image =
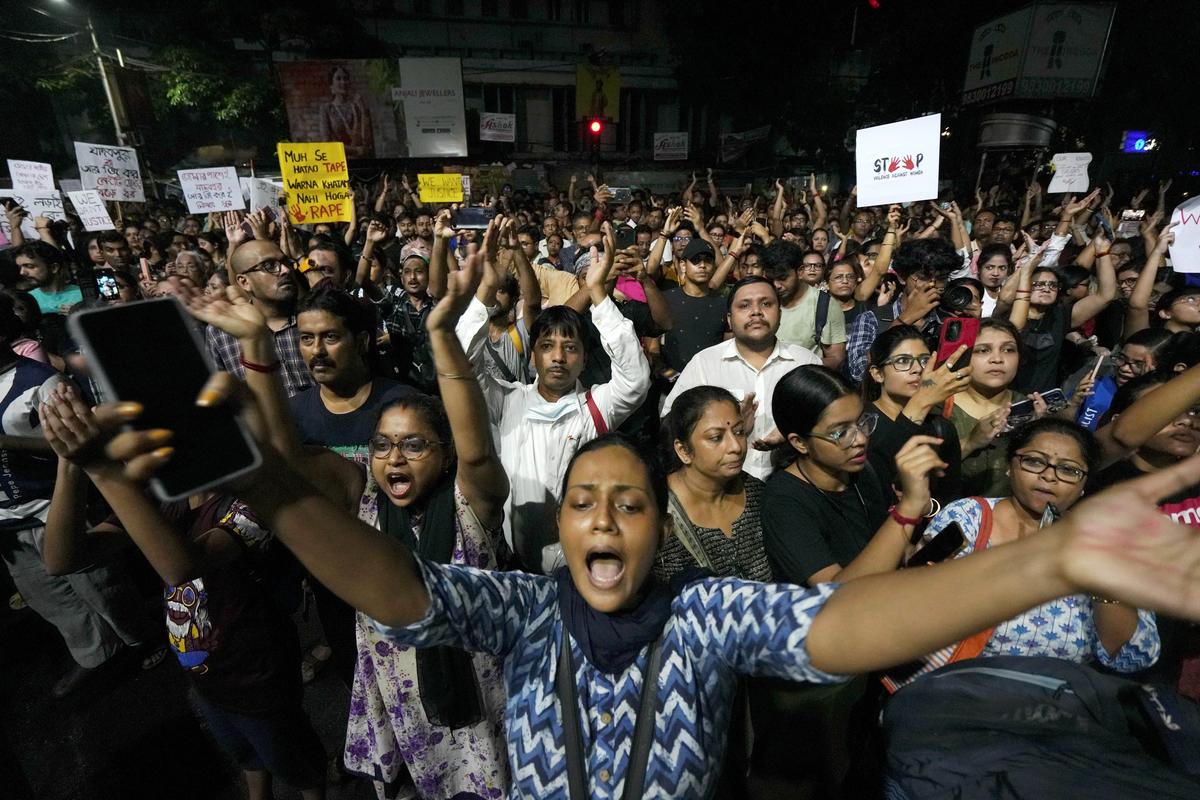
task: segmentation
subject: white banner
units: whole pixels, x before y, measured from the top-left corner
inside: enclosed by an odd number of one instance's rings
[[[52,192],[56,191],[52,168],[49,163],[8,159],[7,163],[13,188],[17,190]]]
[[[216,167],[214,168],[200,168],[176,171],[190,214],[203,214],[244,209],[245,205],[235,167]]]
[[[1169,221],[1176,224],[1173,228],[1174,240],[1169,249],[1172,267],[1176,273],[1200,273],[1200,195],[1179,205],[1172,213]]]
[[[653,139],[653,160],[686,160],[688,156],[689,142],[689,134],[685,132],[655,132]]]
[[[240,178],[243,197],[249,200],[248,211],[253,212],[265,207],[275,208],[278,204],[278,198],[284,194],[285,188],[281,182],[258,178]]]
[[[1054,167],[1054,174],[1047,190],[1048,193],[1072,193],[1083,194],[1087,192],[1090,182],[1087,169],[1093,157],[1090,153],[1058,153],[1053,156],[1052,163]]]
[[[401,104],[406,128],[408,157],[426,157],[439,156],[464,157],[468,156],[462,85],[461,62],[459,58],[403,58],[399,60],[400,86],[392,89],[392,98]]]
[[[145,198],[136,150],[131,148],[74,142],[82,186],[86,189],[95,189],[104,200],[137,202],[144,202]]]
[[[104,200],[97,190],[84,190],[68,192],[69,197],[86,231],[90,232],[116,229],[114,224],[105,205]]]
[[[1025,44],[1033,12],[1032,8],[1025,8],[986,23],[975,30],[972,41],[963,88],[963,104],[999,99],[1013,94],[1023,61]]]
[[[24,208],[28,215],[24,218],[20,227],[26,239],[35,240],[40,238],[36,230],[35,217],[43,216],[51,220],[64,220],[65,215],[62,197],[58,190],[43,191],[15,189],[2,189],[0,193],[0,198],[9,199]],[[4,215],[0,214],[0,227],[8,240],[12,239],[7,219]]]
[[[481,141],[515,142],[516,114],[480,112],[480,125],[479,136]]]
[[[860,130],[856,133],[856,163],[857,205],[863,207],[935,199],[938,195],[941,130],[941,114],[935,114]]]
[[[1092,96],[1100,69],[1116,4],[1069,3],[1039,3],[1033,7],[1033,18],[1015,94],[1020,97]]]

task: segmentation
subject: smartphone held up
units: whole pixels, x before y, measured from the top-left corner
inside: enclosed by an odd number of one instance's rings
[[[195,401],[213,373],[198,332],[181,304],[173,298],[162,298],[82,311],[69,317],[68,330],[81,345],[107,401],[136,402],[144,407],[136,428],[171,430],[173,455],[150,482],[160,501],[172,502],[212,488],[254,471],[261,463],[261,453],[241,421],[229,407],[200,407]]]

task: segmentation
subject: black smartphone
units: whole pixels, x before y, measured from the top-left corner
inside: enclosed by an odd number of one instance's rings
[[[119,287],[117,283],[114,271],[110,269],[103,269],[94,271],[94,274],[100,298],[107,301],[111,301],[119,296]]]
[[[921,566],[938,563],[952,557],[962,550],[966,543],[965,537],[958,523],[951,522],[905,562],[905,567]]]
[[[1007,433],[1033,420],[1035,412],[1033,399],[1026,399],[1011,405],[1008,420],[1003,432]],[[1069,403],[1065,394],[1061,388],[1055,388],[1040,394],[1046,404],[1048,414],[1056,413],[1066,408]]]
[[[637,236],[635,228],[625,225],[621,225],[617,228],[616,235],[616,249],[619,251],[636,245],[637,241]]]
[[[1104,215],[1100,212],[1096,212],[1092,215],[1094,220],[1099,226],[1111,244],[1115,239],[1114,232]]]
[[[628,187],[609,187],[612,194],[612,198],[611,202],[617,205],[625,205],[632,201],[632,189]]]
[[[91,370],[109,400],[140,402],[145,410],[137,422],[138,429],[161,428],[173,431],[173,456],[150,482],[155,494],[164,502],[177,501],[254,471],[261,464],[261,454],[241,422],[229,407],[201,408],[194,401],[213,373],[198,331],[178,301],[169,297],[78,312],[67,319],[71,335],[81,344]]]
[[[485,230],[496,215],[495,209],[488,207],[460,207],[452,213],[452,227],[457,230]]]

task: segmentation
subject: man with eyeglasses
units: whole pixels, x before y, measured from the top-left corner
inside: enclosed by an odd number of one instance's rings
[[[784,241],[774,241],[764,251],[765,276],[772,281],[779,295],[782,312],[777,336],[781,342],[800,346],[819,356],[825,366],[835,370],[840,369],[846,357],[846,337],[843,311],[838,303],[834,303],[830,294],[816,287],[825,270],[825,262],[821,255],[812,251],[805,253],[799,245]]]
[[[890,264],[903,282],[901,297],[893,303],[868,309],[854,320],[847,337],[847,370],[852,380],[861,381],[866,373],[869,350],[879,332],[893,325],[900,324],[912,325],[920,329],[927,340],[935,342],[942,319],[937,311],[943,291],[950,275],[961,267],[963,260],[952,244],[942,238],[908,240],[897,248]]]
[[[294,264],[273,241],[255,239],[240,244],[230,255],[230,265],[238,287],[264,315],[273,336],[277,360],[275,364],[260,364],[244,361],[237,338],[210,325],[206,333],[206,341],[209,352],[217,368],[243,378],[246,369],[267,370],[281,369],[285,389],[289,398],[310,387],[312,382],[299,348],[299,335],[295,313],[300,288]]]

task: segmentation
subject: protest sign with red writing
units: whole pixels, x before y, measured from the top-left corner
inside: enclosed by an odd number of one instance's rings
[[[349,184],[348,169],[344,146],[341,142],[313,143],[280,143],[277,148],[282,177],[287,195],[287,210],[293,224],[351,221],[353,197]]]
[[[244,209],[245,205],[235,167],[220,167],[183,170],[178,171],[181,186],[189,211],[194,214],[201,214]]]
[[[95,189],[104,201],[145,202],[145,197],[136,150],[131,148],[75,142],[75,148],[83,189]]]

